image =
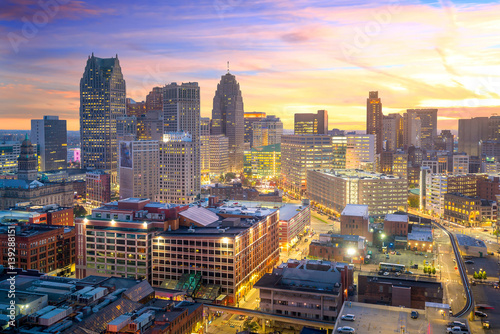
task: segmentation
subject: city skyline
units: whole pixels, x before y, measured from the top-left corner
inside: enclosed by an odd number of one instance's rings
[[[293,129],[293,114],[301,112],[313,112],[324,109],[330,113],[329,127],[363,131],[366,108],[365,99],[368,91],[378,91],[384,102],[384,114],[402,113],[407,109],[439,108],[438,129],[458,129],[458,118],[489,116],[498,111],[500,80],[497,75],[498,41],[490,37],[500,29],[495,23],[499,5],[493,2],[396,2],[357,4],[342,2],[332,5],[322,2],[270,2],[248,3],[236,0],[199,1],[172,5],[161,4],[117,6],[118,2],[111,1],[103,5],[96,1],[54,2],[57,6],[43,9],[37,1],[26,0],[22,4],[5,0],[0,17],[0,29],[3,33],[0,45],[0,95],[3,101],[0,112],[4,121],[1,129],[30,129],[30,119],[38,119],[46,115],[56,115],[68,122],[68,131],[79,130],[79,94],[78,81],[81,77],[83,63],[92,52],[98,57],[108,58],[118,54],[127,88],[127,97],[141,102],[153,87],[176,82],[199,82],[201,94],[201,116],[210,116],[217,83],[229,64],[240,85],[247,112],[260,111],[280,117],[286,129]],[[103,29],[109,29],[109,34],[102,34]]]

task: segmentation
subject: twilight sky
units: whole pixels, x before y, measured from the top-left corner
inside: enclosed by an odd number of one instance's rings
[[[99,57],[110,57],[118,54],[127,86],[127,96],[137,101],[143,100],[152,87],[172,82],[198,81],[202,91],[201,116],[211,116],[212,100],[218,82],[226,70],[226,62],[230,61],[231,73],[236,75],[243,93],[245,112],[261,111],[281,117],[286,128],[292,128],[294,112],[314,112],[321,108],[329,111],[329,128],[365,130],[366,98],[369,90],[378,90],[383,103],[383,113],[402,112],[408,108],[438,107],[439,129],[457,129],[457,119],[500,113],[500,4],[495,1],[403,1],[227,0],[186,1],[138,0],[0,0],[0,129],[30,129],[30,119],[54,114],[68,120],[68,130],[79,130],[79,83],[88,57],[92,52]]]

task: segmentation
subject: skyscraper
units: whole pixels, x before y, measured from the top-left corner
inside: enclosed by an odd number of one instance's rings
[[[405,133],[410,137],[404,140],[409,142],[408,147],[411,145],[422,148],[426,150],[432,150],[437,137],[437,115],[438,109],[408,109],[405,115]],[[412,134],[419,132],[421,134],[416,138],[417,144],[411,141],[415,139]],[[418,141],[420,141],[419,146]]]
[[[82,148],[81,153],[81,162],[82,168],[110,170],[112,174],[116,175],[118,154],[117,147],[116,121],[117,117],[124,116],[126,112],[126,88],[118,58],[99,58],[92,55],[88,59],[80,84],[80,128]]]
[[[18,179],[21,180],[32,181],[37,179],[37,160],[32,143],[29,139],[27,133],[25,139],[21,144],[20,153],[18,160]]]
[[[328,112],[325,110],[318,110],[316,114],[310,113],[296,113],[294,116],[294,134],[320,134],[324,135],[328,134]]]
[[[489,121],[488,117],[476,117],[469,119],[458,119],[458,152],[464,152],[470,156],[480,156],[481,153],[480,142],[488,139],[489,131],[489,127],[488,125]]]
[[[369,96],[367,100],[367,111],[366,130],[366,134],[371,134],[375,135],[376,139],[376,153],[378,154],[382,151],[383,135],[383,121],[382,104],[381,100],[378,96],[378,91],[370,91]]]
[[[283,124],[280,119],[273,115],[270,115],[258,121],[253,122],[252,126],[253,126],[252,134],[253,138],[252,143],[253,143],[252,147],[258,147],[277,144],[281,143],[281,138],[283,134]]]
[[[200,88],[197,82],[181,83],[181,85],[174,83],[167,85],[163,88],[163,110],[164,134],[170,134],[184,132],[189,134],[193,157],[191,158],[193,165],[193,175],[186,175],[186,181],[189,185],[190,196],[198,196],[201,191],[201,156],[200,125]],[[167,154],[171,151],[165,149],[163,153]],[[188,177],[193,179],[187,180]]]
[[[263,112],[245,112],[244,115],[244,142],[246,143],[250,143],[250,147],[253,147],[253,123],[265,118],[267,113]]]
[[[243,167],[244,119],[244,109],[243,100],[239,84],[236,80],[235,76],[229,73],[222,76],[220,82],[217,87],[213,101],[212,120],[212,134],[217,135],[222,134],[229,138],[229,169],[233,171],[242,171]]]
[[[397,113],[393,113],[383,117],[383,134],[382,136],[383,144],[385,144],[385,150],[390,151],[394,151],[399,148],[403,147],[403,134],[404,126],[403,117]]]
[[[59,116],[45,116],[40,120],[31,120],[31,137],[32,143],[37,145],[37,151],[39,162],[40,171],[47,171],[67,168],[67,139],[66,120],[59,120]]]

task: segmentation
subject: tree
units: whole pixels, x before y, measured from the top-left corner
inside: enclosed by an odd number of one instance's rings
[[[258,330],[258,326],[256,322],[251,322],[247,319],[246,319],[243,324],[243,330],[250,331],[250,332],[254,332]]]
[[[423,271],[425,275],[428,271],[426,266],[424,266]]]
[[[436,273],[436,268],[434,267],[432,267],[432,274],[435,275]]]
[[[483,271],[482,274],[482,279],[487,279],[487,276],[486,271]]]
[[[77,205],[76,207],[75,205],[73,212],[74,210],[74,216],[77,217],[82,217],[87,215],[87,212],[83,206],[79,205]]]
[[[236,178],[236,174],[232,172],[228,172],[227,174],[226,172],[225,178],[225,182],[230,182],[232,180]]]
[[[408,197],[408,203],[409,207],[414,208],[418,208],[420,203],[419,200],[419,196],[412,194],[411,193]]]
[[[476,279],[478,279],[478,273],[476,272],[473,273],[473,278]]]

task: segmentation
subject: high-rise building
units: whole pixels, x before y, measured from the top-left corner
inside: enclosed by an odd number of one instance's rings
[[[402,151],[398,151],[393,153],[393,163],[392,172],[393,174],[402,178],[408,179],[408,154]]]
[[[137,116],[121,116],[117,117],[116,124],[117,141],[130,140],[137,140]]]
[[[451,132],[450,130],[442,130],[440,134],[437,137],[436,141],[434,145],[435,150],[447,151],[448,152],[453,152],[454,148],[454,136]]]
[[[37,145],[37,154],[39,161],[39,171],[45,171],[63,169],[67,169],[67,139],[66,120],[59,120],[59,116],[45,116],[40,120],[31,120],[31,139],[32,143]]]
[[[487,140],[489,136],[488,125],[489,117],[477,117],[469,119],[458,119],[458,152],[463,152],[470,156],[481,156],[480,147],[480,142]]]
[[[387,151],[394,151],[399,148],[403,148],[403,123],[404,125],[403,118],[399,113],[393,113],[383,117],[383,133],[382,137],[383,143],[383,148]]]
[[[154,140],[142,140],[138,141],[119,141],[119,161],[120,193],[120,198],[146,198],[155,199],[158,195],[159,165],[159,142]]]
[[[280,119],[270,115],[258,121],[253,122],[253,136],[252,147],[257,147],[277,144],[281,143],[281,138],[283,134],[283,124]]]
[[[453,157],[453,175],[457,175],[468,174],[469,172],[469,158],[470,157],[465,154],[454,154]]]
[[[18,159],[20,154],[21,148],[21,143],[14,141],[5,141],[0,143],[0,173],[18,173]]]
[[[200,125],[200,88],[197,82],[190,82],[179,85],[172,83],[163,87],[164,134],[175,134],[171,137],[167,136],[167,141],[171,141],[171,144],[165,143],[162,150],[163,158],[172,163],[172,160],[166,156],[167,152],[172,152],[167,147],[177,151],[183,147],[192,151],[189,156],[190,162],[193,165],[186,169],[192,170],[193,174],[189,173],[189,181],[186,174],[185,184],[179,189],[183,196],[172,196],[177,199],[170,203],[178,203],[179,200],[183,201],[188,198],[196,198],[201,193],[201,178]],[[189,134],[190,141],[185,141],[186,136],[182,139],[178,135],[181,131]],[[174,153],[173,160],[177,159],[179,153]],[[172,187],[169,191],[175,191]],[[166,201],[166,197],[162,200]],[[163,141],[166,141],[164,136]]]
[[[296,113],[294,116],[294,134],[298,135],[303,134],[319,134],[324,135],[328,134],[328,112],[325,110],[318,110],[316,114],[310,113]]]
[[[200,152],[202,181],[209,181],[208,175],[210,172],[210,118],[201,117],[200,122]]]
[[[491,116],[488,120],[488,140],[492,140],[499,141],[500,139],[500,116]]]
[[[210,162],[209,164],[210,174],[218,176],[229,171],[229,138],[223,135],[209,135],[209,156]]]
[[[130,98],[126,98],[126,115],[128,116],[132,116],[139,117],[145,114],[146,112],[146,105],[145,101],[137,102]]]
[[[145,115],[143,115],[137,118],[137,140],[161,140],[163,137],[163,111],[159,110],[148,110]]]
[[[242,95],[239,84],[236,80],[235,76],[229,73],[222,76],[220,82],[217,87],[213,101],[212,120],[211,134],[216,135],[222,134],[229,138],[229,169],[232,171],[243,171],[244,131],[244,107]]]
[[[307,189],[307,169],[332,168],[333,151],[332,144],[332,137],[325,135],[285,135],[282,137],[281,150],[281,181],[284,190],[288,192],[293,196],[297,197],[301,197]]]
[[[376,145],[376,136],[372,134],[367,134],[363,135],[362,134],[358,135],[347,135],[346,162],[346,169],[360,169],[363,164],[369,162],[375,163]]]
[[[437,137],[437,115],[438,109],[407,109],[405,122],[405,133],[408,137],[405,141],[408,143],[407,148],[411,145],[422,148],[426,150],[432,150]]]
[[[376,153],[378,154],[382,151],[383,137],[383,119],[382,104],[381,100],[378,96],[378,91],[370,91],[367,99],[366,130],[366,134],[375,135],[376,139]]]
[[[244,138],[244,142],[246,143],[250,143],[250,148],[253,147],[253,123],[262,119],[266,118],[266,113],[264,112],[245,112],[244,115],[244,132],[245,130]]]
[[[118,58],[98,58],[93,55],[88,60],[80,84],[80,112],[81,164],[82,168],[110,170],[112,174],[116,174],[117,166],[117,135],[116,128],[117,118],[126,114],[126,88]]]
[[[161,87],[154,87],[150,93],[146,96],[146,110],[147,112],[152,111],[163,111],[163,88]]]
[[[18,160],[18,179],[21,180],[31,181],[36,180],[38,175],[37,168],[37,160],[32,143],[29,139],[27,133],[25,139],[22,143],[20,149],[20,154]]]
[[[200,170],[197,169],[195,160],[201,157],[195,154],[198,145],[192,140],[191,134],[184,132],[172,132],[164,135],[164,139],[160,143],[160,147],[159,162],[160,166],[159,173],[159,196],[157,200],[163,203],[186,204],[192,203],[200,193]]]
[[[332,138],[333,155],[332,168],[335,169],[345,169],[346,167],[346,159],[347,141],[347,137],[343,135],[333,135]]]
[[[252,177],[263,179],[269,178],[280,177],[281,171],[281,144],[272,144],[272,145],[253,147],[250,152],[251,158],[250,156]]]

